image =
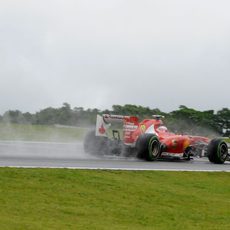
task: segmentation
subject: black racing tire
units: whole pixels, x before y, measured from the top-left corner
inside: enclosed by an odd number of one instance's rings
[[[214,138],[216,139],[211,140],[208,146],[207,151],[207,155],[210,162],[217,164],[223,164],[226,160],[228,156],[228,147],[226,143],[223,139],[219,138]]]
[[[108,144],[107,146],[108,138],[106,137],[100,137],[95,135],[95,130],[90,130],[86,135],[84,139],[84,151],[87,153],[94,155],[102,155],[106,154],[106,153],[108,149]]]
[[[157,136],[153,134],[143,134],[139,136],[136,143],[137,157],[141,159],[144,159],[148,161],[152,161],[156,160],[160,157],[161,153],[161,144]]]

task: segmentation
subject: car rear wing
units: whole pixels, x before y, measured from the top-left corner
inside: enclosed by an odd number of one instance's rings
[[[111,125],[111,124],[118,123],[122,124],[123,126],[123,138],[124,144],[128,145],[132,145],[135,141],[133,138],[133,132],[138,128],[139,124],[138,117],[134,116],[113,115],[108,114],[104,114],[101,116],[102,115],[97,115],[96,127],[96,131],[95,135],[97,136],[101,136],[108,137],[108,132],[107,132]]]

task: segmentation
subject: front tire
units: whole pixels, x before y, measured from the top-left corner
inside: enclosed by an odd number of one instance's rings
[[[226,160],[228,156],[228,147],[226,143],[223,139],[219,138],[218,138],[211,140],[211,141],[208,146],[207,153],[208,157],[210,162],[217,164],[223,164]]]

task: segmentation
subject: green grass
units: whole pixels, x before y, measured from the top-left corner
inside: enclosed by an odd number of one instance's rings
[[[36,125],[14,124],[8,124],[0,123],[0,140],[12,140],[33,141],[62,141],[69,142],[78,140],[82,140],[87,130],[83,128],[67,127],[48,126],[46,125]]]
[[[52,169],[24,169],[0,168],[0,229],[75,229],[114,229],[118,230],[127,229],[184,229],[214,229],[230,229],[230,173],[172,172],[132,171],[86,170]]]
[[[230,138],[224,138],[225,141],[230,144]]]

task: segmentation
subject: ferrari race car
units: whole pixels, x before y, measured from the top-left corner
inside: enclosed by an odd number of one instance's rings
[[[192,156],[197,157],[207,157],[211,163],[222,164],[226,161],[230,161],[230,155],[229,150],[230,146],[230,138],[221,138],[210,139],[206,137],[199,136],[181,135],[175,134],[169,131],[163,123],[160,115],[153,115],[153,119],[146,119],[140,122],[138,121],[138,117],[134,116],[129,116],[102,114],[104,115],[97,115],[96,128],[85,135],[84,146],[84,151],[91,154],[104,155],[112,154],[124,156],[132,155],[148,161],[154,161],[160,159],[169,159],[167,158],[190,160]],[[111,124],[117,124],[118,122],[122,125],[121,129],[111,129]]]

